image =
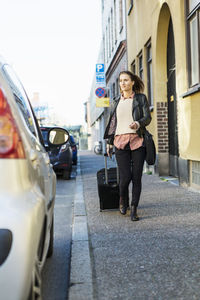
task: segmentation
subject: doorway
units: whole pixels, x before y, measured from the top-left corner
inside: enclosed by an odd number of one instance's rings
[[[168,111],[168,125],[169,147],[169,175],[176,177],[178,177],[178,159],[179,155],[178,144],[178,138],[177,115],[177,110],[176,87],[176,69],[175,52],[174,35],[173,28],[172,19],[170,18],[168,30],[167,49],[167,89]]]

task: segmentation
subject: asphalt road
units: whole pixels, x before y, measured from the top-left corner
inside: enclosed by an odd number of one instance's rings
[[[66,300],[68,296],[68,290],[70,266],[71,246],[71,235],[72,213],[72,204],[74,201],[75,177],[75,169],[73,166],[73,172],[71,180],[64,180],[58,177],[57,180],[57,188],[55,205],[54,220],[54,252],[51,258],[47,259],[46,263],[42,272],[42,280],[43,300]]]

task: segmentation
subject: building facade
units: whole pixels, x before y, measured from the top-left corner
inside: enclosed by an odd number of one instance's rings
[[[145,92],[148,96],[152,114],[152,121],[148,129],[153,133],[156,142],[158,158],[158,171],[160,175],[171,175],[179,178],[180,184],[200,189],[200,142],[198,129],[200,126],[200,15],[200,0],[153,0],[149,1],[145,0],[126,0],[127,30],[127,38],[128,68],[141,77],[144,81],[146,89]]]
[[[85,104],[86,112],[86,119],[88,135],[88,148],[89,150],[93,150],[96,144],[97,143],[101,142],[103,144],[104,123],[104,108],[102,107],[97,107],[96,105],[96,101],[97,95],[96,97],[95,91],[98,86],[96,82],[96,75],[94,72],[94,74],[91,86],[90,93],[88,100]],[[98,58],[96,63],[99,64],[97,63],[101,64],[104,63],[104,56],[103,45],[101,42],[101,46],[100,46]],[[95,71],[95,67],[94,65],[94,69]]]
[[[126,32],[126,0],[101,0],[102,6],[102,42],[97,63],[104,63],[106,83],[105,85],[106,91],[106,97],[109,97],[111,105],[111,102],[120,96],[118,78],[120,71],[127,69],[127,55]],[[103,146],[103,151],[105,151],[105,144],[103,138],[105,127],[106,126],[109,113],[109,108],[102,108],[96,107],[96,101],[95,90],[97,87],[94,74],[94,78],[91,86],[91,90],[89,98],[86,104],[86,118],[88,129],[88,146],[90,150],[93,149],[96,143],[101,142]]]
[[[107,95],[110,99],[110,102],[119,97],[119,85],[118,78],[120,71],[127,69],[127,53],[126,32],[127,34],[126,25],[126,0],[102,0],[102,22],[103,44],[104,53],[105,73],[106,79]],[[106,125],[109,111],[109,108],[105,108],[104,113],[104,125]]]

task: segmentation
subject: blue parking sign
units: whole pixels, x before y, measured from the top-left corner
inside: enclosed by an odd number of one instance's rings
[[[104,71],[104,64],[96,64],[96,73],[103,73]]]

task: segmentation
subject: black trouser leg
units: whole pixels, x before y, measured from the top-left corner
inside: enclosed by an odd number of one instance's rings
[[[128,188],[131,180],[132,179],[131,164],[131,150],[126,150],[116,149],[115,154],[116,152],[116,158],[119,170],[120,184],[119,182],[120,193],[120,197],[126,201],[128,202],[128,198],[129,192]]]
[[[133,205],[137,207],[139,202],[141,191],[141,181],[142,175],[145,156],[145,148],[141,147],[135,150],[131,151],[129,147],[127,147],[123,150],[119,149],[116,149],[116,158],[119,169],[120,181],[120,197],[125,200],[128,196],[128,189],[131,179],[133,184],[132,191],[132,200],[131,205]],[[131,163],[132,161],[133,166],[132,168]]]
[[[131,205],[135,205],[133,206],[137,207],[139,202],[141,192],[142,184],[142,178],[143,168],[145,157],[145,151],[146,151],[144,147],[141,147],[137,149],[132,151],[131,150],[132,164],[132,200]]]

